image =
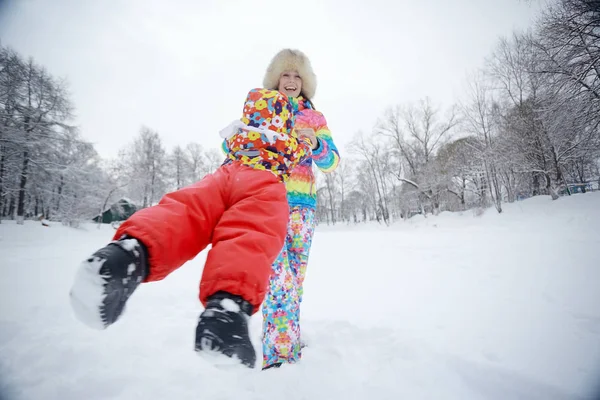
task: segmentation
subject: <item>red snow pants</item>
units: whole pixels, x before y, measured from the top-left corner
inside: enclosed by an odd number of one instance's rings
[[[283,246],[287,230],[289,207],[287,202],[285,185],[272,172],[254,169],[236,162],[222,167],[195,184],[165,195],[157,205],[138,211],[121,225],[114,236],[115,240],[126,234],[139,240],[146,246],[149,254],[149,274],[145,282],[161,280],[195,256],[212,243],[200,282],[200,300],[204,306],[208,297],[219,291],[225,291],[240,296],[253,305],[255,313],[262,303],[267,291],[273,263]]]

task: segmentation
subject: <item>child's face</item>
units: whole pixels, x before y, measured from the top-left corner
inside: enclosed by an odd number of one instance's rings
[[[287,95],[291,97],[299,97],[302,87],[302,79],[296,71],[284,71],[281,75],[279,80],[279,84],[278,91]]]

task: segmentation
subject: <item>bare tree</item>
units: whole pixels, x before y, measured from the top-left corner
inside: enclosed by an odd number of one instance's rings
[[[126,171],[122,166],[122,160],[118,159],[105,162],[102,168],[103,171],[106,175],[106,179],[103,186],[101,182],[99,189],[102,191],[104,199],[98,213],[98,229],[102,223],[102,213],[108,209],[109,205],[116,201],[124,195],[124,191],[131,181],[131,177],[126,172]]]
[[[189,175],[186,170],[190,164],[189,160],[187,160],[184,150],[180,146],[176,146],[169,157],[170,174],[176,190],[178,190],[185,186],[187,182],[187,176]]]
[[[563,169],[573,181],[585,181],[590,166],[599,155],[600,121],[600,6],[597,1],[577,0],[559,0],[544,11],[537,27],[537,34],[530,40],[539,52],[539,71],[548,83],[550,95],[553,101],[549,105],[547,114],[554,137],[558,144],[554,155],[557,166],[557,174],[563,175]]]
[[[334,224],[336,223],[336,181],[335,177],[336,173],[334,172],[332,173],[324,174],[324,179],[325,185],[323,188],[326,194],[327,201],[328,205],[328,209],[331,219],[331,223]]]
[[[391,172],[389,168],[390,153],[385,144],[378,140],[377,136],[373,135],[366,139],[360,131],[350,145],[350,152],[361,156],[365,162],[364,167],[366,167],[365,175],[359,180],[365,188],[366,192],[371,192],[375,194],[373,207],[375,211],[375,216],[378,221],[382,220],[388,225],[390,221],[389,198],[389,175]],[[372,188],[367,189],[368,185]]]
[[[484,149],[484,145],[481,140],[474,136],[460,138],[448,143],[441,148],[436,156],[441,169],[441,174],[448,183],[447,188],[448,193],[452,194],[458,201],[458,210],[465,210],[471,206],[486,207],[487,192],[485,167],[483,161]]]
[[[453,107],[445,118],[440,117],[440,110],[432,105],[430,99],[426,98],[420,101],[418,106],[410,105],[403,107],[398,106],[388,110],[384,119],[378,124],[378,131],[384,136],[391,139],[398,161],[396,175],[398,180],[413,187],[418,193],[420,207],[424,215],[426,214],[425,205],[425,200],[431,202],[432,212],[437,212],[439,208],[439,192],[438,181],[435,175],[436,168],[433,163],[435,153],[448,137],[459,120]]]
[[[18,142],[19,130],[16,121],[17,104],[22,101],[22,90],[24,75],[24,64],[20,57],[13,50],[0,46],[0,221],[5,214],[4,209],[10,177],[14,176],[11,170],[14,164],[11,162],[15,157],[18,151]]]
[[[589,116],[600,122],[600,6],[597,1],[581,0],[559,0],[544,11],[538,26],[538,38],[532,42],[541,51],[542,73],[553,75],[556,79],[555,83],[567,93],[569,98],[584,97],[587,101],[590,108],[596,111]]]
[[[347,204],[347,200],[348,194],[352,188],[356,186],[353,182],[353,170],[351,164],[352,160],[346,161],[345,159],[340,161],[340,164],[335,172],[336,172],[335,177],[339,186],[340,202],[340,218],[344,221],[349,222],[349,212]]]
[[[82,189],[85,182],[93,182],[83,173],[92,169],[97,156],[92,146],[81,139],[77,131],[68,123],[71,117],[72,107],[64,81],[53,78],[46,70],[31,59],[25,61],[14,51],[0,46],[0,217],[16,215],[18,223],[22,224],[25,218],[40,214],[65,219],[74,214],[61,212],[69,205],[84,208],[95,202],[95,198]]]
[[[209,172],[206,159],[202,146],[196,143],[189,143],[185,149],[185,153],[186,159],[188,163],[188,168],[189,178],[190,182],[197,182],[205,175]]]
[[[483,81],[481,76],[476,76],[470,83],[470,100],[468,104],[462,106],[464,126],[466,130],[477,138],[477,141],[463,141],[465,145],[471,147],[471,151],[476,155],[485,172],[485,181],[491,185],[492,199],[495,207],[499,214],[502,212],[502,192],[498,169],[497,151],[495,143],[495,137],[497,134],[495,125],[494,110],[495,105],[493,101],[490,97],[490,91]],[[481,196],[482,206],[485,206],[485,191]]]
[[[39,154],[43,155],[48,141],[57,140],[68,140],[62,133],[69,130],[65,123],[71,116],[71,105],[68,99],[64,85],[51,78],[44,69],[34,64],[33,60],[29,60],[25,65],[23,87],[24,95],[22,101],[15,104],[18,117],[14,119],[21,134],[18,141],[22,150],[21,157],[21,166],[17,207],[17,222],[23,224],[25,209],[26,190],[29,176]]]
[[[142,127],[139,135],[134,141],[133,145],[128,147],[124,152],[125,156],[124,159],[129,160],[128,170],[132,180],[131,184],[129,188],[131,198],[137,200],[144,208],[154,204],[167,191],[165,177],[166,155],[160,137],[157,132],[146,127]]]
[[[205,156],[206,163],[205,164],[205,174],[213,173],[224,161],[224,157],[220,151],[216,149],[210,149],[206,151]]]
[[[522,34],[514,33],[511,39],[503,38],[488,63],[488,70],[490,75],[500,86],[500,96],[505,102],[503,117],[505,134],[512,136],[520,154],[522,164],[518,167],[521,171],[531,173],[533,181],[534,194],[550,194],[554,200],[558,198],[558,187],[562,177],[560,170],[556,162],[556,147],[548,128],[548,121],[544,116],[551,98],[546,90],[547,83],[544,78],[539,72],[539,53],[533,44],[531,33]],[[545,179],[545,185],[540,181]]]

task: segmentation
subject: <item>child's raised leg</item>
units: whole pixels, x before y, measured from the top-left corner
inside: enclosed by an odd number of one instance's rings
[[[158,205],[140,210],[121,225],[114,236],[114,241],[96,252],[81,264],[70,293],[71,304],[76,316],[88,326],[99,329],[104,329],[116,321],[123,313],[126,302],[141,282],[147,282],[161,280],[207,247],[212,238],[212,232],[223,214],[225,207],[222,194],[224,185],[228,180],[229,168],[222,168],[195,184],[168,194],[162,198]]]

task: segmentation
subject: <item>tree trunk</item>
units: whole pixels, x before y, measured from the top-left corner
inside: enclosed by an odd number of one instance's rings
[[[25,189],[27,182],[28,175],[29,155],[27,150],[23,154],[24,159],[21,174],[19,189],[19,193],[17,209],[17,223],[22,225],[24,222],[25,196],[26,192]]]
[[[487,199],[487,182],[485,176],[480,176],[479,188],[480,200],[479,198],[480,203],[480,207],[484,208],[488,206]]]
[[[155,188],[155,176],[153,172],[152,178],[150,192],[149,206],[151,206],[154,204]]]
[[[533,178],[532,187],[533,185],[532,192],[533,196],[541,195],[540,194],[540,188],[539,175],[535,172],[533,172],[532,175],[533,175],[532,180]]]
[[[510,172],[506,171],[507,172],[504,172],[505,183],[505,187],[507,191],[508,201],[509,203],[513,203],[515,200],[515,190],[513,187],[513,179],[512,181]]]
[[[342,222],[346,220],[345,204],[344,193],[344,187],[343,182],[342,180],[341,191],[341,203],[340,208]],[[351,220],[350,219],[348,215],[347,221]]]
[[[551,146],[551,151],[553,159],[554,166],[556,173],[556,181],[557,185],[556,192],[558,189],[558,185],[562,182],[568,194],[571,195],[570,189],[568,187],[566,180],[565,180],[561,170],[555,148],[554,146]],[[558,194],[557,197],[558,199]]]
[[[177,190],[181,189],[182,185],[181,172],[181,156],[182,155],[178,154],[176,172],[177,178],[176,176],[177,184],[176,182]]]
[[[494,188],[494,192],[495,196],[494,203],[498,213],[502,213],[502,208],[501,204],[502,202],[502,198],[501,187],[500,187],[495,166],[493,162],[492,161],[490,167],[491,181],[492,185],[493,183]]]
[[[4,163],[5,158],[2,145],[1,147],[0,145],[0,222],[1,224],[3,215],[4,207],[4,188],[3,184],[4,170]]]
[[[430,191],[431,196],[432,208],[433,208],[432,213],[434,215],[439,215],[440,211],[440,204],[439,195],[438,193],[434,194],[433,195],[433,191]]]
[[[56,209],[57,213],[60,213],[60,205],[62,196],[62,192],[64,185],[64,177],[65,176],[61,175],[60,182],[60,184],[57,191],[58,194],[57,201]]]
[[[381,193],[380,198],[382,209],[384,221],[389,226],[389,206],[387,200],[387,189],[385,184],[385,180],[380,166],[377,160],[377,172],[379,176],[379,180],[381,183]]]
[[[466,210],[465,191],[466,193],[466,179],[464,178],[462,178],[462,184],[460,198],[461,206],[463,211]]]
[[[546,187],[546,188],[551,196],[552,200],[556,200],[559,199],[559,196],[555,187],[552,183],[552,180],[549,174],[547,172],[545,175],[547,184]]]
[[[15,203],[15,199],[14,195],[11,195],[11,199],[10,201],[7,215],[12,219],[16,218],[15,217],[15,210],[16,208]]]
[[[424,201],[422,200],[422,196],[420,192],[418,195],[418,200],[422,215],[426,218],[427,217],[426,212],[424,205]]]
[[[334,224],[335,226],[336,221],[334,213],[335,209],[334,204],[334,199],[331,188],[330,182],[327,182],[327,188],[329,199],[329,209],[330,211],[332,224]]]

